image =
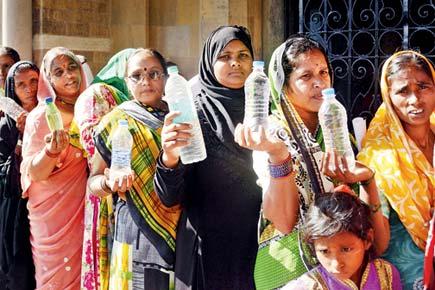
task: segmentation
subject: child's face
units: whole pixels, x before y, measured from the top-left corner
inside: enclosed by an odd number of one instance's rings
[[[361,266],[363,262],[366,250],[368,250],[371,244],[370,242],[362,240],[352,233],[348,232],[342,232],[331,237],[320,238],[314,241],[314,248],[318,259],[322,266],[331,274],[341,280],[350,279],[359,284],[360,272]]]

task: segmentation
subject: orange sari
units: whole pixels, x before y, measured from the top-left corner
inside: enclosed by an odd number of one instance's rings
[[[57,165],[46,181],[32,181],[27,170],[33,159],[45,147],[44,136],[50,133],[45,117],[45,104],[42,98],[47,96],[47,92],[51,92],[51,96],[55,96],[47,78],[47,71],[43,68],[48,68],[55,56],[65,54],[75,58],[72,53],[64,49],[55,48],[51,54],[44,57],[38,91],[39,104],[29,115],[27,119],[23,142],[23,161],[21,165],[23,196],[28,197],[28,204],[32,251],[35,268],[35,276],[38,290],[59,289],[67,290],[72,289],[79,289],[80,285],[81,258],[82,250],[84,205],[87,175],[87,164],[82,151],[78,146],[79,142],[79,134],[74,134],[70,128],[70,143],[57,159]],[[86,87],[86,79],[82,77],[82,88]]]

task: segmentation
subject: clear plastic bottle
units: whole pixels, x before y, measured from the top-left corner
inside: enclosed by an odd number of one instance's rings
[[[166,100],[168,103],[170,111],[178,111],[182,113],[174,119],[174,123],[190,123],[192,127],[191,131],[192,137],[189,139],[190,143],[180,149],[180,156],[182,164],[187,164],[202,161],[207,157],[205,145],[198,117],[189,84],[182,76],[178,74],[178,69],[175,65],[168,68],[169,77],[166,83],[165,92]]]
[[[64,129],[61,114],[60,112],[54,103],[52,97],[48,97],[45,99],[46,107],[46,117],[49,128],[51,132],[55,131],[56,130],[62,130]]]
[[[244,88],[245,92],[245,112],[243,124],[250,127],[254,133],[258,131],[260,125],[267,129],[268,111],[270,91],[269,82],[268,78],[264,72],[264,61],[253,61],[253,70],[246,80]]]
[[[16,103],[13,99],[3,96],[0,95],[0,110],[11,117],[12,119],[16,121],[18,117],[22,112],[26,112],[21,106]]]
[[[113,186],[116,178],[119,178],[119,185],[122,177],[131,173],[131,153],[133,142],[133,138],[131,134],[128,129],[128,121],[124,119],[118,120],[118,126],[113,135],[111,141],[112,145],[111,164],[110,170],[109,183],[111,187]]]
[[[323,89],[322,94],[324,99],[318,114],[319,118],[319,122],[321,126],[323,135],[325,142],[326,151],[332,152],[334,149],[338,156],[345,156],[349,169],[353,169],[355,165],[355,159],[349,137],[349,133],[347,123],[347,115],[346,110],[342,104],[335,98],[335,92],[333,88]],[[331,158],[328,166],[330,170],[334,170],[335,166]]]

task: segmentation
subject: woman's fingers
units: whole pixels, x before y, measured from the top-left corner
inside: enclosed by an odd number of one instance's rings
[[[168,113],[165,117],[164,122],[164,126],[168,126],[168,125],[172,124],[174,119],[182,113],[178,111],[172,111]]]

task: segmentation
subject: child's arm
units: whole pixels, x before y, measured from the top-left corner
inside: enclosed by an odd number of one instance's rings
[[[378,191],[374,177],[375,173],[373,171],[373,176],[366,181],[360,182],[361,185],[360,190],[360,199],[367,203],[369,205],[372,212],[371,215],[371,221],[373,226],[374,232],[374,246],[377,255],[382,255],[388,247],[389,242],[390,238],[390,228],[388,219],[382,214],[381,207],[381,202],[379,196]]]

